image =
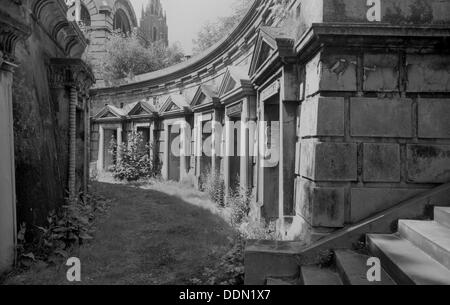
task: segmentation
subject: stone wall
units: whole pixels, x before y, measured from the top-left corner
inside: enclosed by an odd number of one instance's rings
[[[355,223],[439,184],[450,181],[450,128],[449,121],[450,105],[449,68],[450,56],[438,48],[426,54],[419,54],[412,51],[398,50],[392,53],[368,49],[362,51],[342,53],[341,49],[331,48],[319,53],[306,64],[306,99],[302,102],[300,122],[301,149],[297,153],[300,167],[296,184],[297,190],[296,204],[298,213],[318,232]]]
[[[17,208],[19,223],[42,225],[46,220],[49,212],[61,206],[67,196],[69,171],[69,107],[70,99],[69,90],[64,86],[56,88],[50,75],[55,76],[55,71],[49,72],[51,68],[51,60],[55,58],[62,59],[72,58],[71,54],[65,52],[60,41],[48,34],[49,28],[30,17],[31,35],[28,39],[17,44],[15,55],[20,64],[14,72],[13,89],[14,125],[16,174]],[[77,117],[76,161],[77,183],[77,190],[82,191],[82,186],[84,166],[84,110],[80,110]],[[61,17],[55,13],[47,16],[49,23],[52,18],[65,17],[63,10]],[[79,104],[83,104],[80,97]]]

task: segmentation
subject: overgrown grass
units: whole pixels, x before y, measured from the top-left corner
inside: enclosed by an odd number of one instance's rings
[[[35,265],[39,265],[43,266],[60,264],[63,260],[68,258],[73,250],[93,238],[94,230],[94,222],[97,216],[104,214],[108,208],[108,202],[103,198],[88,196],[84,196],[84,202],[78,199],[66,200],[66,204],[56,211],[51,211],[48,215],[45,226],[36,226],[32,224],[22,223],[18,232],[17,261],[16,269],[12,273],[19,273]]]
[[[206,268],[203,276],[207,279],[205,283],[195,278],[192,281],[193,284],[207,284],[214,285],[218,284],[227,285],[240,285],[244,283],[244,254],[246,241],[250,239],[269,240],[277,240],[276,223],[267,223],[263,220],[252,217],[252,211],[258,210],[252,191],[239,186],[226,192],[223,176],[218,173],[209,172],[205,176],[204,191],[207,196],[215,205],[218,210],[224,215],[225,219],[236,232],[230,239],[232,246],[227,254],[223,256],[214,269]]]

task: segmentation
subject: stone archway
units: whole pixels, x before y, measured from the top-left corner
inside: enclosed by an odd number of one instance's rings
[[[131,33],[134,27],[137,27],[137,22],[134,10],[131,4],[128,0],[118,0],[114,2],[114,6],[112,11],[113,17],[113,30],[119,30],[123,33],[127,34]]]
[[[132,28],[129,20],[127,15],[123,9],[117,9],[114,15],[113,22],[113,29],[121,32],[127,34],[131,32]]]

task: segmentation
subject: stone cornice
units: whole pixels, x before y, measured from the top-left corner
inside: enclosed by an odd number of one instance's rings
[[[89,89],[95,81],[94,75],[89,67],[80,59],[75,59],[55,58],[50,60],[50,62],[48,74],[50,86],[53,88],[63,88],[69,86],[74,86],[83,94],[87,94]]]
[[[424,51],[443,50],[448,50],[450,46],[450,27],[433,25],[427,26],[398,26],[386,24],[368,25],[370,24],[346,24],[324,23],[316,23],[304,34],[295,46],[295,50],[298,55],[300,60],[307,60],[310,55],[325,45],[332,46],[350,48],[366,47],[385,49],[404,49]]]
[[[15,1],[14,3],[9,5],[16,5],[17,10],[22,12],[22,16],[12,16],[1,7],[0,8],[0,67],[3,67],[4,65],[15,66],[15,62],[14,55],[16,43],[21,39],[24,39],[30,35],[31,31],[29,27],[25,22],[27,20],[20,19],[18,18],[25,16],[23,9],[20,5],[21,1]]]
[[[263,12],[270,9],[269,3],[273,0],[255,0],[244,19],[234,30],[230,35],[222,40],[199,56],[185,62],[163,70],[137,76],[132,79],[122,80],[122,84],[116,85],[109,87],[99,87],[92,89],[99,94],[107,94],[110,92],[129,91],[141,87],[161,88],[166,84],[171,84],[174,88],[188,85],[213,74],[217,74],[221,70],[225,69],[228,64],[230,64],[230,59],[245,54],[253,43],[258,28],[262,21]],[[159,92],[159,89],[154,90]]]
[[[256,96],[256,92],[253,87],[253,85],[249,85],[251,86],[241,86],[232,90],[224,95],[220,98],[222,104],[226,106],[230,105],[228,104],[232,104],[237,100],[242,99],[247,97]]]
[[[74,57],[81,57],[88,43],[84,35],[75,22],[69,22],[67,19],[67,7],[64,0],[33,0],[31,6],[31,13],[36,22],[41,25],[43,29],[47,34],[59,47],[67,56]]]

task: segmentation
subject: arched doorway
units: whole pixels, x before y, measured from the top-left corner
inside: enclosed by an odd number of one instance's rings
[[[81,23],[82,25],[87,26],[91,26],[91,18],[90,13],[88,9],[83,2],[78,7],[75,3],[68,9],[68,19],[71,21],[76,21]]]
[[[86,6],[85,5],[81,5],[81,10],[80,14],[81,18],[81,22],[86,26],[91,26],[91,18],[90,13]]]
[[[131,31],[131,27],[130,23],[126,14],[122,9],[118,9],[115,14],[114,16],[113,23],[113,29],[122,32],[120,33],[129,34]]]

